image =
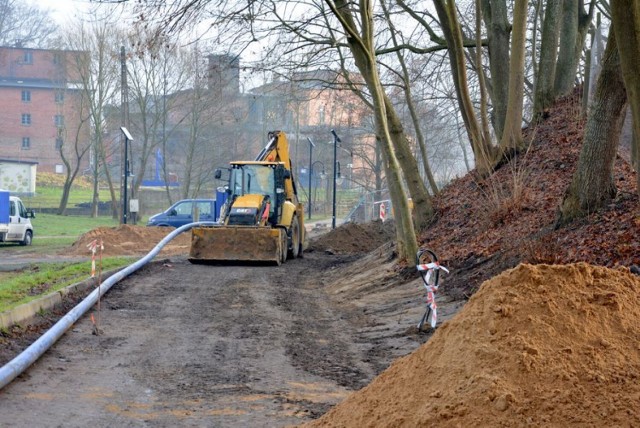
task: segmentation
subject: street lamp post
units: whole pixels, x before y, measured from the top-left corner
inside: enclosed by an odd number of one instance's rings
[[[127,181],[129,173],[128,156],[128,143],[134,140],[126,127],[121,127],[121,130],[125,138],[124,155],[124,175],[123,198],[123,224],[127,224]]]
[[[336,192],[337,188],[336,184],[337,176],[337,146],[341,141],[336,132],[332,128],[331,132],[333,135],[334,139],[333,143],[334,147],[333,156],[334,154],[333,163],[333,182],[332,215],[332,229],[335,229],[336,225]]]
[[[312,159],[313,147],[315,147],[315,145],[309,137],[307,137],[307,139],[309,143],[309,168],[308,189],[309,189],[308,196],[308,219],[311,220],[311,213],[312,209],[311,202],[311,194],[312,172],[312,168],[313,164]]]

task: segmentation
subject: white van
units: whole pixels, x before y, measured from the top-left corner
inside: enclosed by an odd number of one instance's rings
[[[8,192],[0,191],[0,242],[17,242],[21,245],[31,245],[33,236],[33,228],[30,219],[35,217],[33,210],[27,210],[22,202],[18,197],[12,196],[8,196]]]

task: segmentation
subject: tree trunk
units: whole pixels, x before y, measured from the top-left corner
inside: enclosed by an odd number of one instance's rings
[[[562,0],[561,25],[559,44],[559,50],[555,76],[554,90],[556,97],[567,95],[573,89],[576,73],[575,54],[577,35],[578,37],[578,0]]]
[[[100,158],[103,169],[108,186],[111,200],[112,210],[112,218],[116,219],[120,218],[119,213],[118,199],[116,195],[115,189],[108,166],[103,144],[101,142],[100,146],[103,148],[100,151]],[[128,201],[124,201],[124,205],[128,203]],[[123,208],[127,210],[129,208]],[[124,219],[124,212],[123,217]]]
[[[513,13],[513,19],[512,42],[509,83],[508,113],[505,122],[505,127],[500,144],[500,152],[497,161],[500,162],[504,156],[520,150],[523,146],[522,135],[522,128],[524,84],[525,47],[527,23],[527,0],[516,0]]]
[[[638,72],[640,68],[640,2],[628,0],[615,0],[611,5],[613,28],[617,39],[620,58],[620,63],[629,102],[632,109],[633,121],[632,159],[637,175],[637,190],[640,195],[640,179],[639,144],[638,138],[640,134],[640,76]]]
[[[420,175],[416,159],[410,149],[409,144],[400,119],[390,100],[383,91],[382,95],[385,105],[386,118],[388,129],[397,161],[401,172],[401,177],[404,176],[409,194],[414,204],[415,226],[417,230],[422,230],[427,227],[433,217],[433,207],[431,198]]]
[[[93,145],[93,153],[92,151],[93,161],[92,176],[93,182],[92,191],[91,217],[95,219],[98,215],[99,191],[99,162],[97,138],[94,134]]]
[[[591,1],[588,14],[584,12],[584,4],[583,0],[562,0],[562,16],[559,45],[559,50],[555,73],[555,98],[569,94],[574,86],[578,67],[586,34],[592,19],[595,6],[595,2]]]
[[[482,0],[482,15],[487,31],[488,40],[489,62],[491,77],[491,98],[493,106],[492,122],[494,130],[498,140],[502,137],[507,109],[509,73],[509,66],[510,62],[509,51],[509,40],[511,29],[507,14],[506,0]]]
[[[489,122],[487,114],[488,106],[486,81],[485,76],[482,57],[482,45],[481,41],[482,29],[482,17],[483,15],[480,0],[475,0],[475,5],[476,13],[475,20],[476,42],[476,47],[475,51],[476,55],[476,65],[478,80],[478,84],[480,95],[480,115],[482,134],[485,141],[491,141],[491,136],[489,128]],[[503,116],[501,127],[503,127],[504,116]],[[502,134],[502,130],[501,128],[500,134]]]
[[[554,84],[560,26],[562,0],[548,0],[544,17],[540,50],[540,60],[535,87],[534,102],[534,117],[539,118],[542,114],[555,100]]]
[[[491,171],[493,155],[495,150],[490,141],[485,141],[478,123],[468,89],[461,29],[457,18],[455,2],[450,0],[445,4],[444,0],[433,0],[447,42],[453,77],[461,113],[473,151],[476,168],[479,174],[486,175]]]
[[[626,102],[626,93],[620,66],[620,59],[614,34],[611,30],[602,64],[602,71],[598,79],[593,101],[590,108],[584,135],[584,141],[578,162],[577,168],[560,208],[560,215],[556,226],[562,225],[596,210],[607,204],[615,194],[615,186],[612,173],[624,117]]]
[[[396,54],[402,70],[403,90],[412,121],[415,131],[424,170],[427,179],[434,195],[438,193],[438,188],[429,163],[424,135],[418,114],[415,107],[411,90],[411,82],[408,70],[403,56],[401,52],[397,50]],[[391,36],[394,46],[398,46],[396,31],[384,1],[381,4],[391,31]],[[430,199],[427,194],[425,206],[418,206],[416,203],[416,212],[428,214],[427,221],[431,219],[433,214],[433,208]],[[418,230],[423,228],[427,223],[422,219],[416,220]]]
[[[416,236],[407,195],[402,185],[402,176],[399,163],[396,157],[388,117],[386,97],[380,81],[375,54],[373,17],[372,2],[365,0],[361,0],[359,12],[360,22],[356,25],[352,10],[347,0],[338,0],[334,3],[328,0],[327,3],[340,22],[348,36],[347,40],[355,62],[372,96],[377,133],[380,138],[390,195],[394,209],[396,223],[397,249],[400,258],[407,261],[411,267],[415,264],[415,255],[418,248]]]

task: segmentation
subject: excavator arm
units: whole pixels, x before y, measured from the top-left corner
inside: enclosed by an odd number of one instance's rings
[[[256,162],[280,162],[284,164],[285,170],[289,172],[291,176],[285,182],[285,195],[287,200],[297,203],[297,191],[293,174],[294,169],[291,161],[288,140],[284,132],[280,131],[273,131],[268,133],[268,142],[267,144],[256,158]]]

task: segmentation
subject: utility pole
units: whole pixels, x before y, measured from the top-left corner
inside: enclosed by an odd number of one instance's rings
[[[127,185],[128,187],[128,178],[130,171],[129,164],[129,146],[128,142],[132,140],[127,130],[129,125],[128,96],[127,73],[125,47],[121,46],[120,58],[121,60],[121,108],[122,116],[121,118],[124,141],[123,148],[124,155],[122,158],[124,163],[122,168],[123,178],[121,190],[121,194],[123,199],[122,208],[122,224],[127,224],[128,204]],[[133,196],[133,186],[132,188],[131,196]]]
[[[124,178],[121,190],[122,200],[122,223],[127,225],[127,214],[129,211],[129,199],[133,199],[133,181],[131,184],[131,196],[127,195],[128,187],[127,189],[129,175],[131,171],[129,164],[129,151],[131,147],[130,143],[133,139],[127,130],[129,126],[129,87],[127,83],[127,57],[125,51],[124,46],[120,46],[120,71],[121,87],[120,91],[122,116],[122,129],[124,136],[124,155],[122,158],[124,162],[122,169],[122,173]],[[131,219],[134,225],[136,222],[135,214],[132,214]]]
[[[312,210],[311,195],[312,175],[313,162],[312,160],[313,148],[315,145],[309,137],[307,137],[309,144],[309,159],[308,182],[308,219],[311,220]]]
[[[332,215],[332,229],[335,229],[336,225],[336,201],[337,179],[337,146],[341,141],[333,128],[331,131],[334,137],[334,139],[333,146],[334,144],[333,161],[333,182]]]

